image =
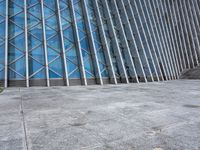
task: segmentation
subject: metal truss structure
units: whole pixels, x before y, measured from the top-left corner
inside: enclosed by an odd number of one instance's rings
[[[200,57],[200,2],[197,0],[0,0],[0,85],[5,87],[12,86],[48,86],[63,85],[67,86],[74,85],[105,84],[132,83],[161,81],[178,79],[182,71],[186,69],[193,68],[199,65]]]

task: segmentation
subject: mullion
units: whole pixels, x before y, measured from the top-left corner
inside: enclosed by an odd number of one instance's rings
[[[8,68],[14,72],[16,74],[22,77],[23,78],[25,78],[25,76],[24,76],[15,70],[11,67],[9,66]]]
[[[31,5],[27,7],[28,12],[30,8],[34,7],[39,4],[39,2],[35,2],[37,3]]]
[[[51,64],[57,60],[60,56],[61,55],[57,55],[57,56],[47,63],[50,64]]]
[[[35,51],[34,50],[42,45],[42,43],[38,44],[40,45],[37,45],[34,47],[30,49],[29,48],[29,52]]]
[[[19,60],[25,56],[24,52],[23,54],[18,57],[12,61],[8,63],[9,66],[15,63]]]
[[[73,73],[79,69],[77,66],[76,68],[69,73],[69,76],[73,74]]]
[[[33,77],[35,75],[41,71],[46,67],[43,66],[37,70],[30,75],[29,74],[29,79]]]
[[[32,56],[31,55],[29,52],[29,57],[31,58],[41,65],[44,66],[44,64]]]
[[[46,26],[55,31],[58,32],[58,30],[56,30],[48,25],[47,23]]]
[[[49,70],[56,74],[61,78],[62,78],[62,74],[61,76],[58,72],[54,71],[50,66],[49,69]]]

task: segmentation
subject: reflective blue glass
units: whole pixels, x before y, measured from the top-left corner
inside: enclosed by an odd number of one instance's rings
[[[89,48],[89,43],[86,31],[85,24],[83,16],[82,7],[81,5],[81,1],[73,1],[73,6],[75,10],[75,13],[77,25],[79,37],[80,41],[81,49],[82,52],[84,65],[86,77],[89,78],[93,78],[95,77],[93,68],[93,64],[91,55],[90,46]]]
[[[3,80],[4,80],[4,68],[5,64],[4,66],[5,62],[5,1],[0,1],[0,81]]]
[[[61,53],[61,42],[59,30],[59,27],[57,15],[56,9],[57,10],[55,2],[57,1],[53,0],[44,0],[44,9],[45,25],[46,35],[45,35],[47,39],[46,43],[47,45],[48,64],[49,68],[49,74],[50,78],[63,78],[63,73],[64,75],[63,68],[63,63]]]
[[[44,79],[46,78],[45,69],[45,64],[43,42],[43,35],[41,19],[41,4],[36,0],[28,0],[27,3],[28,7],[27,9],[27,13],[28,39],[28,46],[29,68],[29,73],[30,79]]]

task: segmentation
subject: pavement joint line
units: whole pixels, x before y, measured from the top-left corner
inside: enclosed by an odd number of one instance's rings
[[[26,150],[29,150],[28,144],[27,133],[26,125],[25,121],[24,110],[23,102],[23,98],[21,94],[21,88],[19,88],[20,98],[21,96],[20,101],[20,112],[22,120],[23,129],[24,135],[24,139],[25,143],[24,141],[24,146]]]

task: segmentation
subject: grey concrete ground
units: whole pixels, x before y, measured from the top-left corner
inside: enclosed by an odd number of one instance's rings
[[[114,85],[79,87],[58,87],[44,88],[40,87],[28,88],[10,88],[4,91],[0,96],[0,150],[80,150],[172,150],[200,150],[200,80],[179,80],[160,83],[136,84],[122,85],[112,86]]]

